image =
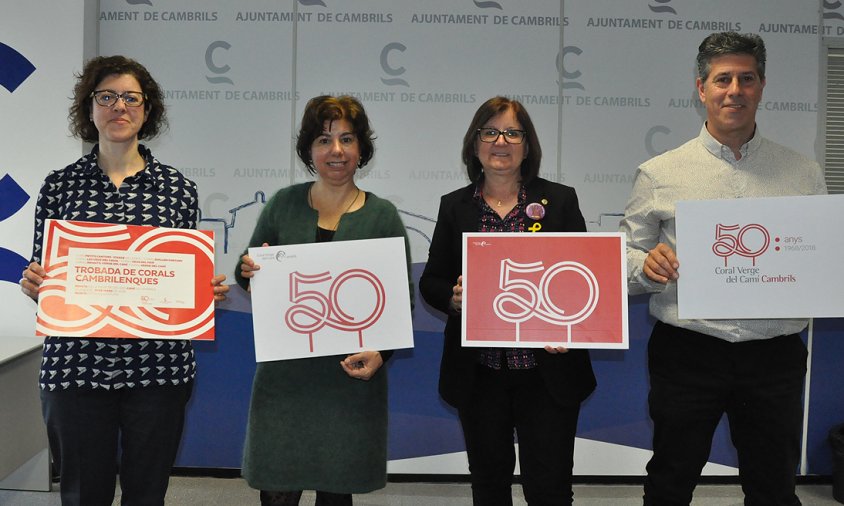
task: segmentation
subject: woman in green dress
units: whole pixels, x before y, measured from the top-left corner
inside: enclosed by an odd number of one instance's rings
[[[333,356],[259,363],[254,377],[244,454],[243,475],[251,487],[261,489],[261,505],[298,505],[302,490],[317,490],[317,505],[352,505],[352,493],[364,493],[384,487],[386,483],[387,427],[387,371],[383,366],[392,352],[368,350],[346,356]],[[362,105],[353,97],[320,96],[310,100],[305,109],[297,141],[297,154],[316,180],[281,189],[268,201],[260,216],[249,246],[279,245],[395,237],[403,237],[408,253],[407,236],[397,210],[393,204],[357,187],[354,176],[374,155],[373,133]],[[238,283],[246,289],[261,267],[244,254],[236,273]]]

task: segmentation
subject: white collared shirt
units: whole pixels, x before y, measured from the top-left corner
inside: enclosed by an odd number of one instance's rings
[[[761,137],[757,128],[754,137],[740,148],[741,159],[737,160],[732,150],[711,137],[704,124],[699,136],[675,149],[648,160],[638,168],[632,192],[619,228],[627,235],[628,284],[629,294],[651,293],[649,308],[652,315],[665,323],[710,335],[732,342],[762,339],[799,332],[807,325],[808,319],[680,320],[677,316],[677,285],[673,280],[664,285],[650,280],[643,272],[643,265],[649,251],[661,241],[676,251],[675,202],[683,200],[701,200],[735,198],[812,195],[827,193],[823,172],[817,163],[792,150]],[[680,265],[679,273],[682,277],[682,259],[678,258]]]

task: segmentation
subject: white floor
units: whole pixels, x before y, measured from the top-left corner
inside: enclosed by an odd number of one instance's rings
[[[258,493],[248,487],[242,479],[173,477],[168,491],[167,504],[173,506],[228,506],[258,504]],[[391,483],[384,489],[370,494],[355,496],[355,506],[471,506],[471,492],[469,484]],[[623,506],[641,504],[642,485],[575,485],[575,504],[581,506]],[[741,506],[743,502],[740,486],[735,485],[700,485],[696,491],[692,506]],[[59,492],[21,492],[0,490],[0,506],[60,506]],[[832,497],[831,485],[803,485],[798,488],[798,494],[804,506],[840,506]],[[526,505],[518,485],[514,490],[514,505],[519,506]],[[313,493],[305,493],[300,506],[310,506],[314,504]]]
[[[652,451],[633,447],[581,438],[575,438],[575,459],[573,472],[575,476],[644,476],[646,466],[652,455]],[[466,451],[398,460],[389,460],[388,465],[388,473],[395,474],[468,475],[468,462]],[[702,476],[738,476],[738,468],[708,462],[703,468]],[[519,475],[520,467],[517,458],[514,472]],[[517,454],[520,445],[515,444]]]

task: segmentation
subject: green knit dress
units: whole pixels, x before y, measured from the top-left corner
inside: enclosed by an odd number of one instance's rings
[[[316,490],[337,493],[364,493],[384,487],[386,483],[387,435],[387,368],[383,365],[369,381],[353,379],[342,370],[340,362],[346,355],[258,363],[254,377],[243,459],[243,476],[252,488],[271,491]],[[260,216],[249,246],[315,243],[318,215],[308,204],[308,191],[311,183],[303,183],[279,190],[267,203]],[[394,205],[368,192],[365,205],[359,210],[343,215],[332,241],[396,237],[404,237],[409,264],[409,249],[405,229]],[[235,274],[239,284],[246,289],[249,281],[241,277],[239,264]]]

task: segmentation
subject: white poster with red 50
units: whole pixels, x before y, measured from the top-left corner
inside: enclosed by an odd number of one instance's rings
[[[844,270],[840,264],[844,247],[844,195],[805,196],[685,201],[676,203],[677,258],[680,265],[678,282],[678,316],[683,319],[700,318],[792,318],[844,316]]]
[[[260,267],[250,282],[256,358],[257,362],[315,357],[359,352],[365,350],[382,350],[414,347],[407,266],[404,239],[391,238],[249,248],[249,255]]]
[[[579,348],[628,349],[628,343],[625,237],[620,233],[552,233],[530,234],[495,233],[463,233],[463,307],[462,314],[463,346],[538,348],[546,346]]]

